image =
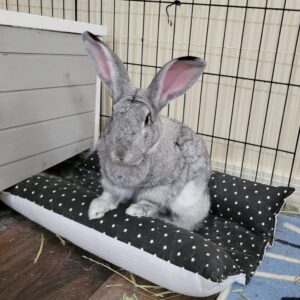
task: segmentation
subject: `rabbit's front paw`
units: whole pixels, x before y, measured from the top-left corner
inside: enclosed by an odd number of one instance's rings
[[[158,207],[154,204],[144,201],[142,202],[136,203],[129,206],[126,210],[126,214],[137,217],[144,217],[142,216],[149,217],[154,216],[158,211]]]
[[[92,201],[89,207],[88,215],[90,220],[95,219],[102,218],[106,212],[107,212],[116,208],[117,206],[113,201],[108,198],[101,196]]]

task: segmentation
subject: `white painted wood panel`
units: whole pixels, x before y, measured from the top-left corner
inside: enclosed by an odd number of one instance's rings
[[[0,92],[5,91],[32,89],[52,87],[95,83],[96,79],[95,73],[90,62],[86,56],[42,55],[10,54],[0,54],[0,64],[1,68],[0,75]]]
[[[1,143],[0,152],[0,166],[23,158],[38,154],[45,151],[56,148],[88,138],[93,137],[94,131],[94,112],[87,113],[43,122],[0,131],[0,139]]]
[[[0,129],[8,128],[52,119],[92,111],[95,109],[95,85],[90,85],[86,86],[79,86],[47,89],[23,91],[3,93],[0,93]]]
[[[68,20],[64,20],[56,18],[41,16],[31,14],[11,12],[11,11],[0,10],[0,16],[1,24],[22,27],[40,29],[55,31],[74,33],[81,33],[86,30],[90,31],[96,35],[107,35],[107,28],[106,26],[91,24],[80,22]]]
[[[88,138],[81,141],[77,141],[59,148],[51,149],[42,153],[23,159],[16,161],[12,163],[0,166],[0,191],[13,185],[29,177],[53,166],[83,151],[92,147],[93,142],[93,138]]]
[[[54,32],[42,30],[35,30],[31,29],[14,27],[10,26],[6,26],[0,25],[0,52],[28,53],[59,54],[86,55],[86,52],[82,40],[81,35],[77,34],[70,34],[62,32]]]

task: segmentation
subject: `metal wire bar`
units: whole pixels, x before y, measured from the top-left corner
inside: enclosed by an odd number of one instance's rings
[[[177,12],[177,5],[174,5],[175,7],[174,21],[173,24],[173,31],[172,46],[171,59],[175,58],[174,57],[174,52],[175,40],[176,28]],[[170,104],[168,104],[167,116],[169,117],[170,115]]]
[[[290,84],[282,82],[271,80],[267,80],[254,78],[238,76],[226,74],[222,74],[209,72],[204,72],[203,75],[218,76],[226,78],[237,79],[249,81],[253,81],[257,82],[280,85],[293,87],[300,88],[300,84]],[[161,66],[150,65],[148,64],[143,64],[143,67],[156,68],[161,68]],[[124,62],[122,63],[136,66],[140,66],[141,65],[136,63],[130,62]]]
[[[161,1],[159,2],[158,13],[158,26],[157,24],[158,28],[157,34],[156,49],[155,66],[155,74],[157,73],[158,67],[158,61],[159,45],[160,28],[161,11]]]
[[[261,47],[264,33],[266,14],[267,12],[268,0],[266,0],[265,4],[265,8],[263,17],[261,33],[260,34],[260,38],[256,62],[254,78],[252,89],[249,112],[248,117],[246,130],[245,141],[247,142],[248,139],[249,129],[251,117],[253,105],[254,96],[256,84],[257,80],[256,81],[257,76],[259,63],[260,59]],[[240,172],[240,176],[242,176],[243,172],[244,162],[245,161],[246,147],[247,144],[244,144],[243,151],[241,166]]]
[[[290,88],[290,85],[288,85],[287,88],[284,105],[282,115],[279,132],[276,146],[275,155],[272,171],[271,178],[271,183],[272,185],[275,170],[277,159],[280,142],[282,131],[283,123],[285,116],[286,108],[288,100]],[[292,76],[293,72],[295,59],[297,51],[298,43],[299,39],[300,25],[299,25],[296,39],[293,56],[290,71],[288,83],[289,82],[290,84]],[[296,155],[296,152],[295,151],[294,156]],[[290,177],[289,180],[290,182]]]
[[[198,115],[197,126],[197,133],[198,133],[200,121],[201,108],[202,100],[203,82],[205,74],[205,71],[202,75],[201,81],[201,85],[199,101]],[[206,60],[207,44],[208,40],[209,30],[210,20],[211,6],[209,6],[208,9],[208,16],[207,23],[206,34],[205,41],[204,56],[204,60]],[[213,0],[210,0],[210,5],[211,3],[211,1]]]
[[[195,6],[204,6],[219,7],[223,7],[228,8],[226,7],[240,9],[246,7],[243,5],[232,5],[234,4],[229,5],[225,4],[209,3],[201,3],[197,2],[196,1]],[[283,11],[300,12],[300,9],[289,8],[275,7],[268,7],[267,9],[271,11]],[[140,2],[144,2],[159,3],[160,1],[158,0],[120,0],[123,1]],[[265,8],[262,6],[248,6],[248,9],[260,10],[264,10]],[[171,4],[175,1],[161,1],[161,3],[164,4]],[[187,2],[181,1],[181,5],[191,5],[191,2]]]
[[[188,45],[187,54],[189,57],[190,53],[191,42],[192,30],[193,23],[194,9],[194,0],[192,0],[191,12],[190,21],[189,36]],[[186,98],[186,93],[184,96],[183,102],[183,106],[182,121],[184,123],[185,112]]]
[[[282,13],[281,18],[280,25],[277,42],[276,46],[276,50],[274,60],[271,77],[271,81],[273,81],[277,59],[278,50],[281,36],[283,22],[285,14],[285,10],[283,10]],[[260,145],[261,146],[263,145],[264,135],[265,133],[266,123],[268,115],[270,101],[271,97],[272,89],[273,84],[271,83],[269,87],[269,90],[267,103],[264,121]],[[255,177],[255,181],[257,178],[259,169],[260,161],[261,157],[262,147],[260,147],[258,156],[258,160]],[[286,0],[284,2],[284,9],[286,6]]]
[[[227,143],[225,159],[224,172],[226,173],[227,164],[228,158],[229,149],[231,132],[235,105],[236,95],[238,79],[241,58],[242,48],[244,37],[245,28],[247,17],[247,10],[248,0],[247,0],[245,10],[243,21],[242,33],[241,34],[240,48],[239,52],[237,68],[236,75],[234,91],[233,98],[231,114],[228,134],[229,142]]]
[[[218,78],[217,89],[216,100],[215,109],[213,121],[212,138],[211,142],[210,153],[211,157],[213,157],[213,148],[214,142],[213,144],[214,137],[216,120],[218,105],[219,94],[220,86],[220,82],[221,78],[220,74],[222,73],[222,69],[223,57],[224,47],[226,35],[227,22],[228,18],[229,6],[230,0],[228,0],[227,3],[225,20],[223,37],[221,54],[219,70],[219,74]]]
[[[145,5],[146,5],[144,1],[143,3],[143,13],[142,30],[142,35],[141,39],[142,43],[141,48],[141,58],[140,75],[140,88],[142,87],[142,83],[143,69],[143,64],[144,48],[144,36],[145,20],[146,16],[145,15]]]

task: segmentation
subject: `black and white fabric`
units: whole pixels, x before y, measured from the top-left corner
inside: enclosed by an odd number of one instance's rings
[[[71,173],[59,176],[47,173],[42,173],[32,177],[9,189],[3,194],[2,199],[5,203],[34,221],[96,255],[151,281],[174,291],[193,296],[207,296],[218,292],[235,281],[246,285],[260,263],[266,246],[273,240],[276,217],[284,203],[284,199],[294,192],[292,188],[268,186],[213,171],[209,185],[212,199],[212,208],[210,214],[194,233],[152,218],[136,218],[125,214],[126,204],[120,205],[117,209],[107,213],[102,219],[88,220],[88,209],[90,202],[101,194],[102,189],[99,183],[100,174],[98,156],[94,154],[82,162],[77,162]]]

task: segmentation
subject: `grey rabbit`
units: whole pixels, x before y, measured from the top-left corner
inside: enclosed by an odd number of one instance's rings
[[[210,161],[203,139],[189,128],[176,121],[160,116],[160,111],[173,99],[183,94],[195,83],[206,67],[206,62],[199,58],[188,56],[174,59],[167,63],[156,75],[147,89],[138,89],[133,87],[123,63],[115,53],[104,43],[89,32],[83,32],[83,39],[87,52],[93,63],[99,76],[108,89],[113,102],[113,109],[112,116],[97,146],[102,175],[101,182],[104,190],[102,195],[91,202],[88,214],[90,219],[102,218],[105,213],[116,208],[119,203],[133,198],[134,202],[127,208],[126,212],[129,216],[158,218],[189,230],[193,230],[208,214],[210,207],[210,199],[208,187],[208,182],[210,175]]]

